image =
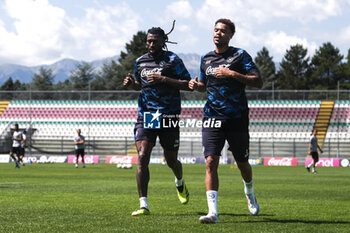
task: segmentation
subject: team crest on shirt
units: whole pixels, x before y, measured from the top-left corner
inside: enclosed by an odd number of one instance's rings
[[[162,67],[164,67],[166,64],[166,62],[164,61],[160,61],[159,65]]]
[[[231,63],[232,62],[234,58],[233,57],[229,57],[225,60],[229,63]]]

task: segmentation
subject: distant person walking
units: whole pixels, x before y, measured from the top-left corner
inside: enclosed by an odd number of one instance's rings
[[[319,161],[319,157],[318,150],[319,149],[322,154],[323,152],[323,151],[318,144],[318,141],[316,135],[317,135],[317,131],[318,130],[314,129],[310,138],[309,149],[309,150],[308,154],[312,156],[313,162],[309,164],[306,168],[310,173],[310,167],[312,167],[312,172],[313,174],[317,174],[315,167],[317,162]]]
[[[77,135],[74,139],[75,149],[76,156],[76,160],[75,167],[78,168],[79,156],[80,155],[82,159],[82,167],[85,168],[84,155],[85,155],[84,151],[85,147],[85,138],[82,134],[81,136],[81,130],[79,129],[77,129]]]
[[[26,166],[25,165],[23,161],[24,155],[25,155],[26,139],[26,130],[23,130],[22,133],[22,141],[20,143],[20,148],[19,153],[18,160],[22,166]]]
[[[23,132],[21,131],[19,131],[19,125],[16,123],[14,126],[14,130],[12,138],[12,147],[9,154],[10,154],[10,157],[14,160],[16,164],[15,168],[20,168],[19,163],[19,159],[21,152],[21,142],[23,139]],[[14,155],[15,153],[16,155],[16,156]],[[16,157],[17,155],[17,159]]]

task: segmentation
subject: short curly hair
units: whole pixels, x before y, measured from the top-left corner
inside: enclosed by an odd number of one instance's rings
[[[215,23],[216,26],[218,23],[222,23],[228,26],[230,29],[233,35],[235,34],[235,24],[229,19],[223,18],[218,19]]]

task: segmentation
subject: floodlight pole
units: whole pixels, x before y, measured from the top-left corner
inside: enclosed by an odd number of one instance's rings
[[[337,87],[338,85],[337,92],[337,101],[338,105],[337,112],[337,158],[339,158],[339,108],[340,92],[339,94],[340,90],[340,82],[338,79],[337,85],[338,83]]]
[[[87,137],[88,136],[87,138],[89,139],[89,145],[90,143],[90,131],[91,115],[91,105],[90,107],[91,101],[91,83],[89,80],[88,87],[88,91],[89,89],[88,94],[88,133]],[[90,146],[88,146],[88,153],[90,156]]]
[[[272,104],[273,102],[272,111],[272,157],[275,157],[274,144],[274,122],[275,124],[274,119],[274,112],[275,102],[275,98],[274,94],[275,94],[274,88],[275,90],[274,85],[274,79],[272,82]]]
[[[30,83],[30,90],[29,94],[30,102],[30,108],[29,112],[30,122],[29,130],[30,129],[28,133],[29,139],[29,145],[28,147],[29,151],[29,155],[32,156],[32,134],[33,136],[32,127],[32,83]]]

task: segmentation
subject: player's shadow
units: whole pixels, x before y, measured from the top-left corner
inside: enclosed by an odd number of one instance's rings
[[[253,216],[249,214],[243,214],[223,213],[219,213],[219,216],[229,216],[234,217],[247,216],[254,217],[250,220],[246,221],[236,221],[234,222],[245,223],[294,223],[315,224],[350,224],[350,221],[336,221],[316,220],[306,220],[290,219],[288,220],[284,219],[284,220],[269,218],[265,218],[267,217],[271,217],[276,215],[270,214],[260,214],[256,216]],[[208,213],[201,212],[197,212],[197,215],[205,215]],[[229,222],[233,223],[230,221],[229,221]]]
[[[220,216],[230,216],[234,217],[245,216],[253,216],[250,214],[241,214],[225,213],[219,213]],[[267,214],[259,214],[258,216],[273,216],[275,215]],[[207,213],[201,212],[197,212],[197,215],[207,215]]]
[[[262,220],[252,221],[246,221],[244,222],[269,223],[297,223],[314,224],[350,224],[350,221],[335,221],[317,220],[300,220],[296,219],[284,220],[275,219],[263,218]]]

